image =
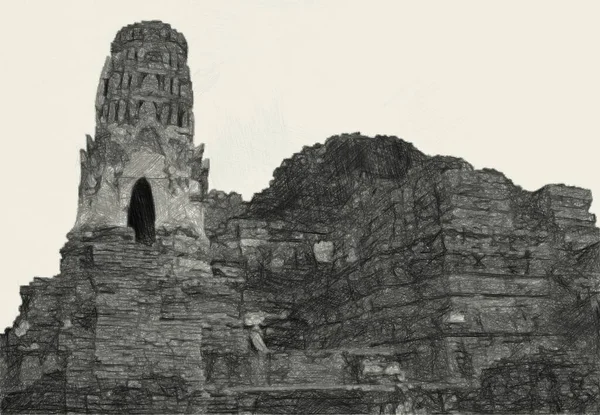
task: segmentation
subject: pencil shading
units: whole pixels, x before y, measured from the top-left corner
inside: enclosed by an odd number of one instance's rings
[[[161,21],[145,21],[119,30],[101,74],[96,101],[96,130],[82,151],[78,215],[62,251],[61,273],[53,278],[36,278],[21,290],[22,303],[17,321],[0,336],[1,413],[329,413],[591,413],[600,411],[598,359],[600,344],[600,232],[589,209],[593,198],[587,189],[554,183],[531,193],[494,169],[475,169],[460,157],[428,156],[398,137],[342,134],[305,148],[282,162],[269,186],[246,203],[239,194],[208,189],[209,166],[202,144],[194,145],[193,91],[187,61],[188,45],[183,35]]]

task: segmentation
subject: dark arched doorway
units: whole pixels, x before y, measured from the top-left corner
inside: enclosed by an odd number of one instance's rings
[[[140,178],[133,187],[128,212],[127,226],[134,228],[136,241],[144,244],[151,245],[155,240],[155,208],[150,183],[144,178]]]

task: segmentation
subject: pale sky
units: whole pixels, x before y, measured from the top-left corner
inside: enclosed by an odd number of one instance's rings
[[[20,305],[19,286],[28,284],[35,276],[53,276],[59,271],[59,250],[75,221],[79,178],[79,149],[85,147],[85,135],[94,133],[94,99],[102,66],[116,32],[123,26],[141,20],[163,19],[187,37],[195,101],[196,143],[206,143],[205,155],[211,159],[210,188],[241,192],[246,200],[268,185],[275,167],[303,147],[343,132],[396,135],[409,141],[424,153],[460,156],[478,168],[495,168],[529,191],[550,183],[564,183],[592,189],[595,195],[600,194],[597,165],[600,133],[600,1],[459,1],[293,0],[187,1],[13,1],[1,0],[0,36],[2,54],[0,116],[3,161],[0,165],[2,236],[1,240],[0,327],[12,324]],[[597,201],[591,211],[599,212]]]

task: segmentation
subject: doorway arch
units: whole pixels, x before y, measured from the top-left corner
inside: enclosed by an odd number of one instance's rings
[[[147,179],[143,177],[137,180],[132,189],[130,202],[128,212],[127,226],[133,228],[135,232],[135,237],[136,241],[150,246],[155,240],[155,218],[156,220],[155,207],[151,187]]]

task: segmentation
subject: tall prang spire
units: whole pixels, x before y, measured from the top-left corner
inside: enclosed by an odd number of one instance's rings
[[[141,213],[130,211],[137,206],[145,206],[144,211],[153,212],[143,223],[152,227],[150,234],[180,230],[192,235],[204,237],[202,199],[207,190],[208,160],[203,160],[203,145],[193,146],[194,125],[192,85],[187,60],[188,48],[184,36],[161,21],[147,21],[123,27],[117,34],[111,46],[111,55],[107,58],[101,75],[96,98],[96,125],[95,140],[88,136],[86,150],[81,150],[81,163],[82,169],[77,220],[73,231],[97,230],[103,228],[135,226],[128,218],[137,217]],[[138,199],[132,204],[132,190],[143,181],[148,186],[147,199]],[[146,237],[145,243],[153,242]],[[152,205],[152,210],[145,208]]]
[[[189,69],[187,65],[187,43],[183,35],[174,30],[167,24],[157,21],[149,21],[126,26],[118,32],[111,46],[111,54],[103,71],[98,89],[96,105],[98,128],[106,128],[111,124],[152,124],[156,121],[163,126],[176,126],[183,132],[193,136],[193,116],[192,112],[193,98]]]

